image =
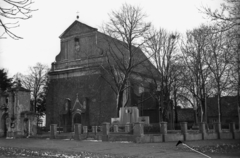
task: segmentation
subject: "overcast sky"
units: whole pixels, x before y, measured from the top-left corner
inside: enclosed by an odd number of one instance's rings
[[[210,23],[205,17],[204,14],[200,13],[198,9],[202,6],[208,6],[214,9],[218,9],[222,0],[36,0],[32,8],[39,10],[32,13],[33,17],[31,19],[24,21],[20,21],[20,27],[11,30],[19,36],[25,38],[21,40],[13,40],[9,38],[8,39],[0,40],[0,68],[8,69],[9,77],[11,77],[18,72],[25,74],[28,73],[28,68],[35,65],[38,62],[48,65],[50,67],[51,63],[55,61],[55,57],[60,51],[60,41],[59,37],[64,30],[76,20],[77,11],[79,14],[79,21],[95,28],[100,28],[103,22],[108,22],[108,15],[112,10],[116,10],[121,7],[122,4],[126,2],[129,4],[140,6],[148,16],[145,22],[151,22],[157,28],[161,27],[166,29],[169,31],[178,31],[181,33],[198,26],[202,23]]]

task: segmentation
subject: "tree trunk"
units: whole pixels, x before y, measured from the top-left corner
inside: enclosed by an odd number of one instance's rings
[[[119,118],[119,113],[120,109],[122,106],[123,93],[121,92],[120,91],[117,95],[116,100],[117,105],[116,108],[116,113]]]
[[[197,109],[195,110],[194,111],[194,116],[195,120],[193,121],[195,121],[195,125],[199,124],[198,123],[198,114],[196,113],[198,113]]]
[[[174,99],[175,113],[175,126],[178,122],[178,118],[177,111],[177,100],[176,91],[174,91]]]
[[[238,84],[237,87],[238,85],[237,90],[237,103],[238,109],[237,107],[238,111],[238,117],[239,119],[238,126],[239,124],[238,128],[240,131],[240,42],[238,45],[239,53],[238,51],[238,56],[237,61],[238,59],[237,63],[238,67],[237,68],[238,80]]]
[[[222,119],[220,118],[222,118],[221,113],[221,96],[220,92],[218,92],[217,97],[217,102],[218,116],[218,123],[221,123]]]
[[[199,124],[198,123],[198,100],[196,99],[195,98],[193,99],[197,101],[195,102],[194,103],[196,107],[196,109],[194,111],[195,125]]]
[[[238,91],[237,100],[237,105],[238,109],[237,107],[238,112],[238,116],[239,120],[238,124],[238,128],[240,131],[240,94],[239,90],[240,92],[240,87],[238,87]],[[239,85],[237,86],[240,86],[240,82],[239,80]]]

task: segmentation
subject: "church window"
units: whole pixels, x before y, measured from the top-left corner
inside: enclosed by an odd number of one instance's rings
[[[78,51],[80,50],[80,43],[79,38],[75,38],[74,40],[75,44],[75,50]]]

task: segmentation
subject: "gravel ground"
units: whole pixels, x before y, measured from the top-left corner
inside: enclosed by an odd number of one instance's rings
[[[11,157],[23,157],[44,158],[128,158],[126,157],[121,156],[106,154],[96,154],[88,152],[81,152],[73,153],[56,151],[42,150],[33,150],[20,148],[4,147],[0,147],[0,156]]]

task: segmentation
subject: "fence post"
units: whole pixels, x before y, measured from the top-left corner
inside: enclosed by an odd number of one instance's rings
[[[112,127],[114,127],[114,133],[118,133],[119,131],[118,125],[116,124]]]
[[[108,137],[110,128],[110,123],[106,122],[105,121],[102,125],[102,141],[108,141]]]
[[[75,125],[74,123],[75,128],[74,126],[74,139],[76,140],[80,140],[81,128],[81,124],[76,123]]]
[[[187,122],[181,122],[181,133],[183,134],[183,138],[185,142],[186,141],[187,131]]]
[[[205,122],[201,122],[200,125],[200,131],[202,135],[202,140],[205,140],[206,134],[206,126]]]
[[[217,133],[218,137],[218,139],[220,139],[222,130],[221,127],[221,123],[215,123],[215,132]]]
[[[92,133],[96,134],[97,132],[97,126],[92,126]]]
[[[88,126],[83,126],[83,133],[86,134],[88,133]]]
[[[162,135],[162,137],[163,142],[166,142],[167,128],[167,122],[162,122],[160,123],[161,125],[160,131]]]
[[[52,139],[56,139],[57,131],[57,124],[51,124],[50,127],[50,134],[51,132],[50,138]]]
[[[230,132],[232,133],[233,139],[236,139],[235,132],[236,132],[235,123],[236,122],[231,122],[230,125]]]

